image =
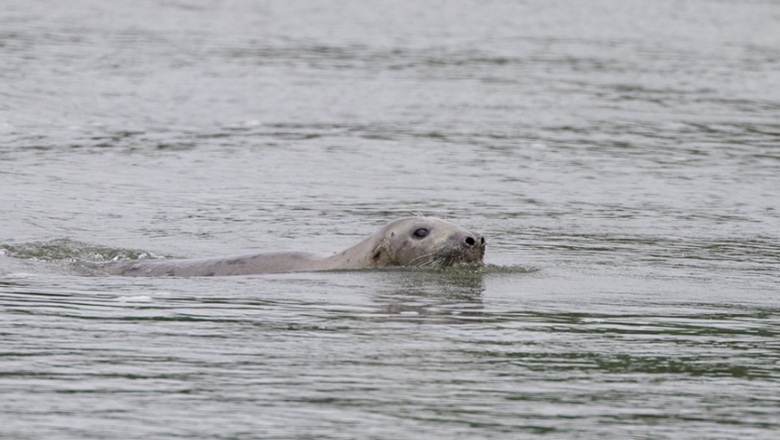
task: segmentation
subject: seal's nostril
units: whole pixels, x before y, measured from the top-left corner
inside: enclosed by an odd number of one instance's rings
[[[480,241],[483,246],[485,244],[485,240],[484,237],[482,237],[481,236]]]
[[[467,237],[466,237],[464,241],[469,246],[473,246],[476,244],[476,240],[473,237],[469,236]]]

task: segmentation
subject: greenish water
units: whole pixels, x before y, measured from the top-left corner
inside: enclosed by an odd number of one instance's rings
[[[138,2],[125,4],[78,0],[61,7],[47,1],[9,1],[0,4],[0,342],[0,439],[156,438],[285,439],[513,439],[517,438],[774,439],[780,429],[780,91],[780,5],[772,2],[705,1],[395,2]],[[129,278],[104,276],[83,263],[142,257],[217,257],[260,250],[295,249],[329,252],[348,247],[390,220],[414,213],[439,216],[487,236],[486,267],[478,269],[346,271],[215,278]]]

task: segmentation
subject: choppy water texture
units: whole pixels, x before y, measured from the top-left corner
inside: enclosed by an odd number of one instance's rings
[[[346,2],[3,0],[0,11],[0,437],[12,439],[469,439],[562,438],[775,439],[780,426],[780,3],[771,1],[404,1]],[[422,271],[386,270],[218,278],[144,279],[101,276],[75,267],[72,260],[106,261],[113,258],[223,256],[255,250],[298,249],[326,252],[343,249],[392,219],[412,212],[444,217],[488,237],[487,267],[479,270]]]

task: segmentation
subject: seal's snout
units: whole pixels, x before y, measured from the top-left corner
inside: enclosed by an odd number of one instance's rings
[[[457,258],[454,259],[454,262],[465,263],[482,263],[486,247],[484,238],[482,235],[468,231],[462,231],[457,234],[457,239],[460,245],[459,254]]]
[[[478,245],[480,246],[484,246],[486,240],[481,235],[477,234],[470,234],[472,235],[467,235],[463,238],[462,243],[465,247],[469,248],[474,247]]]

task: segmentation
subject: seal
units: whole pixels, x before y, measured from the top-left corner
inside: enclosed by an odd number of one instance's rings
[[[110,264],[103,268],[110,274],[126,276],[146,276],[151,277],[170,276],[185,277],[242,275],[375,268],[392,266],[434,268],[464,264],[482,264],[486,245],[484,237],[437,218],[421,217],[410,217],[393,221],[359,243],[343,251],[329,256],[297,251],[276,251],[221,258],[135,261]]]

